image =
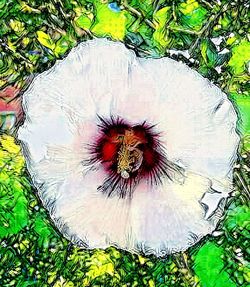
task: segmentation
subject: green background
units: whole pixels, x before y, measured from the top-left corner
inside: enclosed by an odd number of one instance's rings
[[[18,144],[10,133],[1,135],[0,152],[0,286],[51,286],[55,287],[92,286],[160,286],[188,286],[219,287],[250,286],[250,268],[248,260],[250,253],[249,241],[250,237],[250,210],[249,206],[250,166],[250,113],[249,78],[250,63],[249,20],[247,1],[212,1],[198,0],[176,1],[148,0],[116,1],[84,0],[74,1],[52,0],[44,1],[36,0],[22,1],[0,0],[0,89],[17,83],[23,90],[32,77],[52,66],[56,60],[64,57],[78,42],[97,37],[106,37],[125,42],[127,46],[135,50],[138,55],[152,57],[168,56],[179,61],[183,61],[222,88],[234,103],[239,115],[238,128],[242,138],[240,158],[234,172],[234,190],[235,196],[228,201],[225,215],[218,229],[216,236],[208,236],[194,247],[185,252],[162,259],[138,256],[113,248],[89,251],[78,249],[61,236],[51,223],[48,216],[31,185]]]

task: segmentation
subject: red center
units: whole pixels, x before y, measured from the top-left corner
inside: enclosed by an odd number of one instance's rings
[[[170,171],[177,170],[174,164],[170,164],[165,155],[164,149],[160,141],[160,134],[154,131],[155,127],[144,122],[141,124],[132,124],[120,119],[106,119],[99,117],[100,122],[98,126],[99,128],[99,134],[96,139],[95,143],[91,147],[91,155],[90,164],[99,163],[102,165],[107,174],[107,177],[102,186],[98,187],[101,191],[110,195],[114,192],[118,192],[121,197],[124,197],[128,191],[131,194],[135,187],[142,179],[152,184],[159,184],[164,176],[171,178],[169,172]]]
[[[130,176],[135,177],[139,172],[141,176],[145,177],[156,168],[162,159],[162,156],[159,151],[160,146],[159,141],[159,134],[157,134],[153,131],[153,127],[146,124],[147,123],[133,125],[119,119],[115,121],[114,119],[108,120],[101,119],[100,129],[100,133],[92,152],[95,156],[95,159],[102,163],[107,171],[112,173],[117,172],[119,163],[119,156],[122,152],[122,148],[130,152],[133,157],[133,153],[142,157],[142,162],[139,168]]]

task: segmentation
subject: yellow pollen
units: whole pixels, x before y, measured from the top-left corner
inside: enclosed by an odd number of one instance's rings
[[[135,171],[138,170],[142,163],[143,158],[143,154],[142,151],[137,148],[136,147],[141,143],[139,139],[135,136],[132,130],[128,130],[130,131],[125,131],[125,135],[122,137],[121,141],[121,145],[120,149],[118,153],[118,157],[117,172],[121,174],[122,177],[126,179],[130,177],[130,173]]]

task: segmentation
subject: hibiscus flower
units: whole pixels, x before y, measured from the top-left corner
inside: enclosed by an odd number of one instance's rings
[[[157,59],[145,58],[138,58],[132,50],[128,50],[122,43],[109,41],[105,39],[96,39],[79,44],[66,58],[58,62],[49,70],[37,76],[23,97],[23,106],[26,116],[24,124],[19,131],[19,138],[23,143],[23,150],[33,182],[44,205],[49,211],[52,219],[63,235],[80,246],[91,248],[105,248],[111,245],[133,252],[163,256],[170,253],[185,250],[213,231],[222,215],[225,202],[231,191],[232,177],[232,167],[236,159],[239,137],[236,132],[236,124],[237,116],[231,103],[220,89],[182,63],[166,58]]]

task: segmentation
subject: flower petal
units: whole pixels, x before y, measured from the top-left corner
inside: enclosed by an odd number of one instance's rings
[[[205,219],[205,212],[200,202],[204,192],[211,190],[211,182],[203,177],[190,173],[186,174],[185,182],[164,181],[163,186],[154,188],[142,183],[136,189],[132,198],[123,199],[116,196],[108,197],[96,189],[102,184],[106,176],[101,168],[84,173],[83,168],[72,159],[73,151],[66,150],[62,154],[59,148],[57,152],[61,159],[56,156],[53,160],[44,160],[37,165],[37,174],[36,181],[46,183],[39,190],[39,194],[49,210],[59,229],[66,228],[64,235],[70,239],[90,248],[104,248],[113,245],[133,252],[163,256],[169,253],[184,250],[195,243],[203,236],[213,231],[219,218],[209,220]],[[57,170],[57,177],[53,176]],[[60,173],[63,177],[59,178]]]
[[[239,142],[239,137],[236,132],[236,124],[237,118],[235,110],[225,94],[217,87],[185,65],[167,58],[161,59],[144,59],[140,60],[144,68],[152,78],[157,90],[158,102],[161,103],[162,109],[153,110],[150,105],[150,113],[158,114],[159,120],[159,129],[164,130],[163,141],[166,143],[169,159],[176,161],[180,160],[186,168],[193,170],[206,176],[221,180],[231,174],[232,168],[232,164],[235,160],[237,155],[236,152]]]

